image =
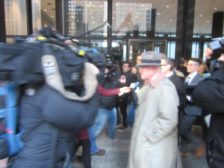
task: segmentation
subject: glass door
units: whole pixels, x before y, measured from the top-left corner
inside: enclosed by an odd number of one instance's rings
[[[128,60],[133,63],[135,62],[135,60],[136,56],[143,52],[148,51],[152,51],[152,50],[157,52],[166,53],[167,51],[167,41],[165,40],[152,40],[134,39],[130,39],[128,42],[127,56],[127,60]]]

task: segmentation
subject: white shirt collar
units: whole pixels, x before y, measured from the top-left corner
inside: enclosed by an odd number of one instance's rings
[[[186,80],[188,80],[187,83],[189,83],[193,80],[192,79],[199,73],[196,71],[192,73],[187,76]]]

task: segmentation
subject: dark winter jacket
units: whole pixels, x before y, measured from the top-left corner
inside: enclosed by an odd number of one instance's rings
[[[175,72],[174,71],[173,76],[172,74],[169,78],[175,86],[179,97],[179,105],[180,103],[179,107],[182,109],[185,107],[187,102],[186,97],[186,91],[184,85],[184,79],[180,78],[182,77],[177,76]]]
[[[207,160],[210,167],[211,168],[223,168],[224,162],[224,124],[224,73],[224,69],[222,68],[213,73],[212,76],[206,79],[200,83],[199,84],[195,89],[192,96],[193,96],[193,101],[207,111],[211,111],[211,120],[207,142]]]
[[[118,88],[119,84],[117,75],[112,76],[114,77],[108,77],[100,76],[98,77],[99,81],[99,84],[104,88],[109,90],[112,89]],[[113,94],[109,96],[105,96],[101,94],[100,107],[101,108],[107,109],[110,110],[115,107],[117,106],[118,97],[118,93],[114,95]]]
[[[96,95],[90,99],[86,101],[75,101],[68,99],[63,96],[58,92],[47,85],[45,85],[35,90],[35,93],[30,92],[32,89],[27,92],[23,97],[21,102],[20,115],[20,123],[24,132],[23,141],[24,139],[24,146],[22,150],[16,157],[12,167],[15,168],[62,168],[69,168],[65,166],[65,160],[69,158],[72,155],[74,147],[73,148],[74,138],[76,133],[83,128],[86,128],[92,125],[98,108],[98,103],[99,101]]]

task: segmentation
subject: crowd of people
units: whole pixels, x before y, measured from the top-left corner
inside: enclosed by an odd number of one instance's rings
[[[119,103],[120,99],[118,94],[117,115],[121,114],[121,118],[120,125],[117,130],[122,131],[129,126],[131,126],[132,134],[130,150],[129,155],[128,168],[146,168],[145,160],[149,161],[147,167],[165,167],[169,168],[178,167],[182,167],[181,158],[189,157],[190,149],[193,145],[195,159],[199,159],[206,154],[208,163],[210,167],[219,168],[222,164],[221,151],[217,149],[217,144],[208,140],[211,135],[211,124],[214,119],[210,120],[211,116],[214,118],[213,110],[210,104],[212,102],[202,103],[209,99],[199,94],[206,92],[202,88],[206,89],[204,85],[213,78],[216,73],[221,73],[222,69],[223,54],[218,58],[219,66],[216,70],[210,71],[209,64],[198,58],[189,58],[180,69],[175,60],[170,58],[163,54],[150,51],[141,54],[136,57],[136,62],[139,58],[142,60],[133,66],[125,62],[121,64],[121,68],[124,72],[120,74],[119,82],[123,83],[123,86],[130,86],[131,90],[125,93],[127,105],[123,103],[121,107]],[[199,136],[193,131],[194,125],[199,126],[201,129]],[[218,150],[215,152],[221,156],[211,155],[214,151],[210,148]],[[123,74],[127,73],[129,71],[128,76],[124,79]],[[219,88],[216,90],[209,90],[218,94]],[[123,106],[126,106],[124,115]],[[124,85],[126,78],[128,84]],[[207,56],[212,53],[206,52]],[[223,101],[222,96],[219,101]],[[222,106],[217,111],[218,114]],[[132,79],[131,83],[128,79]],[[217,103],[213,102],[214,106]],[[129,123],[131,117],[131,124]],[[211,100],[213,98],[209,96]]]

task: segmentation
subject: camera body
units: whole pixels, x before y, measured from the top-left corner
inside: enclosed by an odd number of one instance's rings
[[[104,77],[109,78],[115,77],[118,73],[118,69],[111,56],[112,55],[107,55],[106,58],[105,69],[104,73]]]
[[[119,69],[115,63],[113,61],[112,57],[110,55],[106,55],[105,63],[104,64],[100,64],[100,66],[98,65],[97,67],[99,68],[100,72],[98,76],[98,80],[99,78],[102,79],[102,78],[109,81],[118,77],[116,76],[119,76]]]
[[[219,38],[214,38],[213,37],[212,42],[211,41],[208,45],[208,47],[214,51],[222,49],[224,50],[224,37],[217,37]]]

